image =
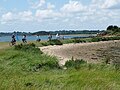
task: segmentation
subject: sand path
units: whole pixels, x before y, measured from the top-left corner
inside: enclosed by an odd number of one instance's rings
[[[85,60],[89,63],[96,63],[100,62],[101,58],[102,60],[100,53],[98,53],[102,50],[105,50],[110,47],[112,47],[116,45],[120,45],[120,40],[115,40],[117,41],[106,41],[87,43],[81,43],[73,44],[75,43],[60,45],[62,46],[53,45],[55,46],[50,46],[40,47],[40,48],[44,53],[49,55],[51,56],[55,56],[59,59],[57,60],[61,60],[59,62],[60,65],[64,65],[66,61],[72,59],[72,58],[75,59],[81,59]]]

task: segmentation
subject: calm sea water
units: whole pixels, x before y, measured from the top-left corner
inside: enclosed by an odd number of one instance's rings
[[[64,38],[67,39],[75,37],[83,37],[96,36],[95,34],[83,34],[79,35],[64,35]],[[4,36],[0,37],[0,42],[7,42],[11,41],[11,36]],[[38,38],[36,36],[27,36],[27,41],[34,41]],[[40,36],[40,39],[43,40],[48,40],[48,36],[46,35],[44,36]],[[18,40],[16,41],[21,41],[22,40],[22,36],[18,36]],[[54,35],[53,34],[52,39],[56,39],[56,36]]]

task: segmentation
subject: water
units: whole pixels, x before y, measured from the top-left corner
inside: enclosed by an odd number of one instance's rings
[[[79,35],[64,35],[64,38],[67,39],[75,37],[84,37],[95,36],[95,34],[83,34]],[[4,36],[0,37],[0,42],[7,42],[11,41],[11,36]],[[36,36],[27,36],[27,41],[34,41],[38,38]],[[40,39],[43,40],[48,40],[48,36],[46,35],[42,36],[40,36]],[[18,36],[18,39],[20,39],[16,41],[21,41],[22,40],[22,36]],[[56,39],[55,34],[54,36],[53,34],[52,39]]]

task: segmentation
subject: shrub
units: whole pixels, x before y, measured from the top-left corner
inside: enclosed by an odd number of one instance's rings
[[[72,41],[75,43],[86,43],[86,40],[78,39],[77,38]]]
[[[110,37],[111,40],[120,40],[120,37],[118,36],[114,37]]]
[[[108,41],[109,39],[104,37],[100,40],[104,41]]]
[[[86,64],[86,62],[85,61],[81,59],[82,60],[70,60],[65,63],[65,66],[68,68],[72,67],[70,68],[77,68],[75,69],[80,68],[81,64]]]
[[[80,39],[74,39],[74,43],[80,43],[81,42]]]
[[[43,62],[33,65],[30,69],[30,71],[36,71],[34,72],[41,70],[42,69],[46,69],[44,70],[48,69],[46,70],[53,69],[60,69],[59,65],[57,60],[52,60]]]
[[[114,36],[116,37],[95,37],[91,39],[91,42],[96,42],[103,41],[116,40],[120,40],[120,37],[118,36]]]
[[[90,40],[93,42],[97,42],[102,41],[102,38],[98,37],[95,37]]]
[[[66,44],[75,42],[74,41],[74,39],[65,39],[60,41],[62,41],[62,43]]]
[[[32,47],[36,47],[37,46],[33,43],[29,43],[31,44],[27,44]]]
[[[31,44],[21,44],[15,45],[15,49],[14,47],[15,50],[19,50],[32,53],[38,53],[42,54],[42,51],[38,48],[36,47],[34,43],[29,43]]]
[[[63,44],[60,40],[54,39],[47,42],[51,45],[63,45]]]
[[[48,46],[50,44],[47,42],[42,42],[42,44],[41,42],[42,46]]]

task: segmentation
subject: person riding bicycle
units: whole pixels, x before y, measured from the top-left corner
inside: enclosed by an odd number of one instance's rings
[[[12,45],[15,45],[16,41],[15,36],[16,35],[12,34],[12,42],[11,40]]]

